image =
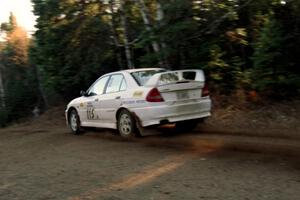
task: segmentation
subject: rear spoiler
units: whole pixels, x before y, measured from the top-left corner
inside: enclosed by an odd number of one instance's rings
[[[204,82],[205,80],[205,78],[203,70],[195,69],[187,69],[185,70],[180,70],[163,72],[155,74],[146,82],[145,86],[149,86],[154,87],[161,85],[170,84],[182,81],[193,81]],[[162,80],[166,80],[167,81],[162,81]]]

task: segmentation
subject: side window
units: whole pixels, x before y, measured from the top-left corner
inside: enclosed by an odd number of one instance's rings
[[[127,89],[127,85],[125,80],[123,77],[120,87],[120,91],[125,91]]]
[[[105,76],[107,77],[104,77],[98,80],[93,85],[89,90],[88,94],[91,95],[96,95],[103,94],[105,86],[109,77],[110,76]]]
[[[119,91],[121,86],[123,82],[126,82],[122,80],[124,80],[124,79],[123,75],[119,74],[117,75],[112,75],[108,83],[108,85],[106,89],[106,93],[110,93],[117,92]]]

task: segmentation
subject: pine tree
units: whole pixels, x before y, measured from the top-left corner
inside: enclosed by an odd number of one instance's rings
[[[13,14],[11,13],[9,18],[9,22],[1,24],[2,31],[5,32],[6,36],[3,48],[2,47],[0,56],[1,62],[1,86],[3,86],[1,89],[2,113],[0,117],[0,124],[4,124],[11,121],[16,120],[27,115],[36,102],[36,96],[35,85],[34,81],[30,81],[30,79],[34,79],[34,76],[31,72],[32,68],[30,66],[28,62],[28,54],[29,40],[27,36],[27,33],[22,27],[18,26],[17,21]]]
[[[258,37],[256,42],[254,44],[254,54],[252,58],[254,67],[253,65],[252,75],[255,89],[261,91],[265,91],[272,92],[273,89],[275,93],[280,92],[280,86],[282,79],[285,79],[284,74],[285,73],[284,68],[282,68],[283,63],[281,61],[283,54],[281,46],[282,46],[284,41],[284,37],[281,30],[280,25],[272,16],[267,16]]]

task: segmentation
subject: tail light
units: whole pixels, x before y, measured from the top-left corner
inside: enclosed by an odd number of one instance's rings
[[[202,97],[206,97],[209,96],[210,92],[209,91],[208,86],[205,82],[204,85],[202,89]]]
[[[150,90],[146,97],[146,101],[151,102],[163,102],[164,100],[161,95],[157,88],[154,88]]]

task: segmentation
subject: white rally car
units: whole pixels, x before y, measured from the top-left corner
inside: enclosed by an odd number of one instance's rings
[[[204,74],[202,70],[187,70],[169,71],[159,68],[144,68],[140,69],[136,69],[119,71],[103,75],[93,83],[91,87],[86,91],[81,92],[82,96],[73,100],[68,104],[65,112],[67,123],[74,134],[79,134],[84,127],[93,127],[118,129],[120,135],[126,137],[135,136],[140,133],[146,127],[171,123],[175,123],[178,128],[185,128],[190,129],[196,126],[199,120],[210,116],[211,108],[211,101],[207,87],[206,87]]]

